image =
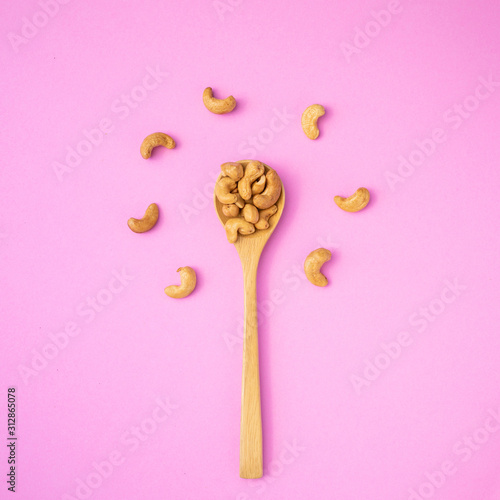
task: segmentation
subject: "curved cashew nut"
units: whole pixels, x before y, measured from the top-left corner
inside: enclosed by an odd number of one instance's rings
[[[331,252],[324,248],[320,248],[311,252],[307,257],[304,263],[304,269],[307,279],[313,284],[317,286],[323,287],[328,284],[328,280],[320,271],[323,264],[331,259]]]
[[[367,188],[361,187],[352,195],[346,198],[335,196],[334,199],[335,203],[342,209],[349,212],[357,212],[361,210],[366,207],[369,202],[370,198],[370,194]]]
[[[281,181],[278,175],[274,170],[270,169],[266,175],[266,187],[262,194],[255,195],[253,199],[254,204],[257,208],[262,209],[266,209],[272,206],[279,198],[281,193],[282,185]]]
[[[242,215],[245,220],[253,224],[257,223],[259,220],[259,212],[257,208],[253,205],[251,204],[245,204],[244,208],[242,210]]]
[[[272,206],[266,209],[262,210],[259,211],[259,219],[257,223],[255,225],[256,229],[262,230],[264,229],[268,229],[270,226],[269,219],[276,213],[278,209],[277,205],[272,205]]]
[[[252,195],[260,194],[265,189],[266,181],[266,176],[262,175],[259,179],[252,184]]]
[[[148,207],[143,218],[141,219],[130,218],[127,223],[131,230],[137,233],[142,233],[148,231],[154,227],[157,222],[159,215],[159,209],[156,203],[151,203]]]
[[[216,196],[221,203],[226,204],[233,204],[237,202],[238,198],[236,194],[230,193],[236,186],[236,182],[228,177],[221,177],[216,183],[215,188],[215,192]]]
[[[261,162],[257,161],[249,161],[246,166],[245,171],[243,178],[239,181],[238,185],[238,189],[239,193],[244,200],[249,200],[252,196],[252,183],[264,174],[264,166]]]
[[[180,286],[174,285],[169,286],[164,289],[165,293],[169,296],[173,298],[182,298],[186,297],[192,293],[196,286],[196,274],[194,270],[190,267],[186,266],[187,267],[182,267],[177,270],[180,274],[181,284]]]
[[[230,218],[234,218],[238,216],[240,211],[240,208],[235,204],[231,204],[227,205],[222,205],[222,211],[225,216]]]
[[[227,162],[221,165],[221,170],[225,176],[229,177],[235,181],[239,181],[243,177],[244,173],[243,167],[240,163],[234,162]]]
[[[323,106],[318,104],[314,104],[306,108],[302,115],[301,122],[302,127],[304,132],[308,138],[314,140],[318,138],[319,134],[319,130],[317,126],[317,119],[325,114],[325,110]]]
[[[252,223],[248,222],[241,218],[231,218],[233,219],[228,219],[225,225],[226,232],[228,241],[231,243],[236,243],[238,236],[238,232],[243,235],[247,235],[251,234],[255,232],[255,227]]]
[[[231,193],[236,194],[237,198],[237,200],[235,203],[236,206],[241,209],[245,206],[245,202],[239,193],[238,188],[237,186],[236,188],[231,191]]]
[[[175,148],[176,144],[173,138],[164,133],[158,132],[149,135],[144,139],[141,145],[140,151],[143,158],[146,159],[150,158],[153,149],[158,146],[163,146],[169,149]]]
[[[225,114],[231,112],[235,108],[236,104],[236,100],[232,95],[224,99],[218,99],[213,96],[213,92],[212,88],[208,87],[203,91],[203,101],[206,108],[213,113],[218,114]]]
[[[235,203],[236,206],[241,209],[245,206],[245,202],[239,193],[236,194],[237,198],[237,201]]]

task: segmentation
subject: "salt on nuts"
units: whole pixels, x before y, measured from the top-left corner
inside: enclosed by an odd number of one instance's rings
[[[239,181],[243,177],[244,173],[243,167],[240,163],[234,162],[227,162],[221,165],[221,170],[224,175],[231,178],[235,181]]]
[[[236,104],[236,100],[232,95],[224,99],[218,99],[213,96],[213,92],[212,88],[208,87],[203,91],[203,101],[206,108],[213,113],[218,114],[225,114],[231,112],[235,108]]]
[[[266,183],[266,177],[264,173],[261,177],[252,184],[252,195],[260,194],[264,190]]]
[[[175,148],[176,144],[173,138],[164,133],[158,132],[149,135],[144,139],[141,146],[140,150],[142,158],[147,159],[151,157],[152,151],[156,146],[162,146],[171,149]]]
[[[221,177],[216,183],[215,188],[215,192],[216,196],[221,203],[226,204],[232,204],[236,203],[238,199],[237,195],[230,192],[236,188],[236,182],[228,177]]]
[[[342,210],[350,212],[357,212],[361,210],[366,207],[369,202],[370,198],[370,194],[367,188],[361,187],[352,195],[346,198],[335,196],[334,199],[335,202]]]
[[[282,184],[280,179],[278,175],[274,170],[270,169],[266,175],[266,187],[264,191],[260,194],[254,196],[253,201],[255,206],[260,209],[265,209],[271,207],[279,199],[281,192]]]
[[[245,220],[253,224],[257,223],[259,219],[259,212],[257,208],[253,205],[251,204],[245,204],[245,205],[242,210],[242,215]]]
[[[276,213],[278,209],[277,205],[274,205],[266,209],[262,210],[259,211],[259,219],[255,225],[256,229],[262,230],[267,229],[270,227],[269,219]]]
[[[228,241],[231,243],[236,243],[238,237],[238,233],[243,235],[247,235],[251,234],[255,232],[255,227],[252,223],[248,222],[241,218],[233,218],[227,220],[225,224],[225,228]]]
[[[304,269],[307,279],[313,284],[317,286],[323,287],[327,285],[328,281],[326,277],[320,272],[322,265],[326,262],[330,260],[332,255],[330,251],[324,248],[320,248],[311,252],[307,257],[304,263]]]
[[[137,233],[142,233],[148,231],[154,227],[157,222],[159,215],[159,209],[156,203],[151,203],[148,207],[143,218],[141,219],[130,218],[127,223],[131,230]]]
[[[264,166],[261,162],[252,160],[248,162],[246,166],[244,175],[238,184],[238,189],[239,193],[244,200],[249,200],[252,195],[252,183],[264,174]]]
[[[180,273],[181,285],[172,285],[165,288],[165,293],[169,296],[173,298],[182,298],[186,297],[192,293],[196,286],[196,274],[194,270],[190,267],[186,266],[187,267],[181,267],[176,271]]]
[[[317,124],[317,119],[325,114],[325,110],[323,106],[318,104],[314,104],[306,108],[302,115],[301,120],[302,129],[308,138],[314,140],[318,138],[319,134],[319,130]]]
[[[238,216],[240,212],[240,208],[235,204],[231,204],[227,205],[222,205],[222,211],[225,216],[231,218],[237,217]]]

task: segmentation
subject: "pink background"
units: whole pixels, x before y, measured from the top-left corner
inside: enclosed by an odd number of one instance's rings
[[[285,2],[237,0],[184,2],[128,1],[48,3],[49,19],[37,1],[5,2],[1,18],[2,99],[0,184],[1,388],[17,387],[17,499],[26,499],[330,499],[381,500],[431,498],[455,500],[499,500],[500,418],[500,375],[498,221],[500,86],[500,9],[496,1],[465,2],[309,1],[294,5]],[[286,188],[286,210],[262,257],[259,273],[260,335],[265,477],[254,481],[238,478],[243,287],[240,263],[215,214],[209,193],[221,162],[256,157],[278,170]],[[324,289],[311,286],[300,274],[306,254],[321,246],[332,249],[334,259],[323,268],[331,283]],[[177,267],[194,266],[199,284],[190,298],[176,301],[163,294],[164,287],[178,282]],[[333,202],[334,194],[349,195],[362,185],[373,193],[369,208],[357,214],[344,213]],[[314,102],[326,106],[318,141],[307,140],[300,127],[301,111]],[[210,114],[200,98],[207,85],[220,96],[235,95],[238,109],[225,117]],[[177,149],[156,151],[148,162],[138,155],[142,138],[159,130],[173,135]],[[162,218],[152,231],[138,236],[126,227],[128,217],[140,217],[151,202],[159,203]],[[58,179],[53,166],[79,145],[87,156]],[[398,175],[399,155],[422,164],[399,172],[404,175],[391,190],[388,171]],[[95,144],[85,151],[85,134],[104,122],[105,136],[94,132]],[[5,441],[1,442],[0,471],[7,473]],[[86,302],[93,297],[105,304],[92,314]],[[99,475],[93,464],[115,460],[112,472],[105,463]],[[176,406],[167,417],[157,399]],[[80,333],[69,338],[62,332],[69,323]],[[345,51],[355,38],[360,48],[350,55]],[[6,399],[4,394],[0,422],[6,426]],[[125,270],[123,287],[112,276]],[[416,152],[420,140],[430,156]],[[53,337],[63,346],[54,355]],[[405,347],[394,345],[402,331]],[[10,498],[2,481],[0,497]],[[143,440],[130,437],[137,427]],[[445,282],[456,283],[453,296]],[[434,133],[441,144],[428,142]],[[77,486],[87,480],[92,489]]]

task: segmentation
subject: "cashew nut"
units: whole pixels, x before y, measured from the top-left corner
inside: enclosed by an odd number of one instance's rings
[[[259,179],[252,184],[252,194],[254,195],[262,193],[265,187],[266,183],[266,176],[262,175]]]
[[[236,100],[232,95],[224,99],[218,99],[213,97],[213,93],[212,88],[208,87],[203,91],[203,101],[206,108],[213,113],[218,114],[225,114],[231,112],[235,108],[236,104]]]
[[[369,202],[370,198],[370,194],[367,188],[361,187],[352,195],[346,198],[335,196],[334,199],[335,203],[342,209],[349,212],[357,212],[361,210],[366,207]]]
[[[237,198],[237,202],[236,200],[235,205],[241,209],[245,206],[245,202],[239,193],[236,194]]]
[[[239,193],[238,188],[239,187],[237,187],[230,192],[237,195],[237,200],[235,203],[236,206],[241,209],[244,207],[245,203],[245,202]]]
[[[186,297],[192,293],[196,286],[196,274],[194,270],[190,267],[186,266],[187,267],[182,267],[177,270],[180,274],[181,284],[180,286],[174,285],[169,286],[164,289],[165,293],[169,296],[173,298],[182,298]]]
[[[144,139],[141,145],[140,151],[143,158],[146,159],[150,158],[153,149],[158,146],[163,146],[169,149],[175,148],[176,144],[173,138],[164,133],[158,132],[149,135]]]
[[[266,175],[266,187],[262,194],[255,195],[253,199],[254,204],[257,208],[261,209],[265,209],[271,207],[279,199],[281,192],[282,186],[281,181],[278,175],[274,170],[270,169]]]
[[[238,185],[238,189],[239,193],[244,200],[249,200],[252,195],[252,183],[264,174],[264,166],[261,162],[252,160],[248,162],[246,166],[245,171],[243,178],[239,181]]]
[[[317,139],[319,135],[319,130],[317,126],[317,119],[325,114],[325,110],[323,106],[318,104],[314,104],[306,108],[302,115],[301,122],[302,127],[307,137],[313,140]]]
[[[216,182],[215,191],[216,196],[221,203],[226,204],[233,204],[237,202],[238,198],[236,194],[231,193],[232,190],[236,188],[236,182],[228,177],[222,177]]]
[[[137,233],[142,233],[148,231],[154,227],[157,222],[159,215],[159,209],[156,203],[151,203],[148,207],[143,218],[141,219],[130,218],[127,223],[131,230]]]
[[[264,229],[268,229],[270,225],[269,220],[277,211],[278,209],[277,205],[274,205],[266,209],[262,210],[259,211],[259,219],[255,225],[256,229],[262,230]]]
[[[225,225],[226,232],[228,241],[231,243],[236,243],[238,236],[238,232],[243,235],[247,235],[251,234],[255,232],[255,227],[252,223],[248,222],[241,218],[231,218],[233,219],[228,219]]]
[[[245,220],[253,224],[257,223],[259,219],[259,212],[257,208],[253,205],[251,204],[245,204],[245,205],[242,210],[242,215]]]
[[[222,205],[222,211],[225,216],[231,218],[237,217],[238,216],[240,212],[240,208],[235,204],[232,204],[228,205]]]
[[[221,165],[221,170],[225,176],[229,177],[235,181],[239,181],[243,177],[244,173],[243,167],[240,163],[234,162],[227,162]]]
[[[323,287],[328,284],[328,280],[320,271],[323,264],[331,259],[331,252],[324,248],[320,248],[311,252],[307,257],[304,263],[304,269],[307,279],[313,284],[317,286]]]

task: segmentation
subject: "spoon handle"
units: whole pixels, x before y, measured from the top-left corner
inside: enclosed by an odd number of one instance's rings
[[[259,368],[258,335],[256,289],[256,281],[258,258],[249,258],[243,265],[245,297],[245,326],[243,346],[242,402],[241,413],[240,444],[240,478],[260,478],[263,474],[262,431]]]

